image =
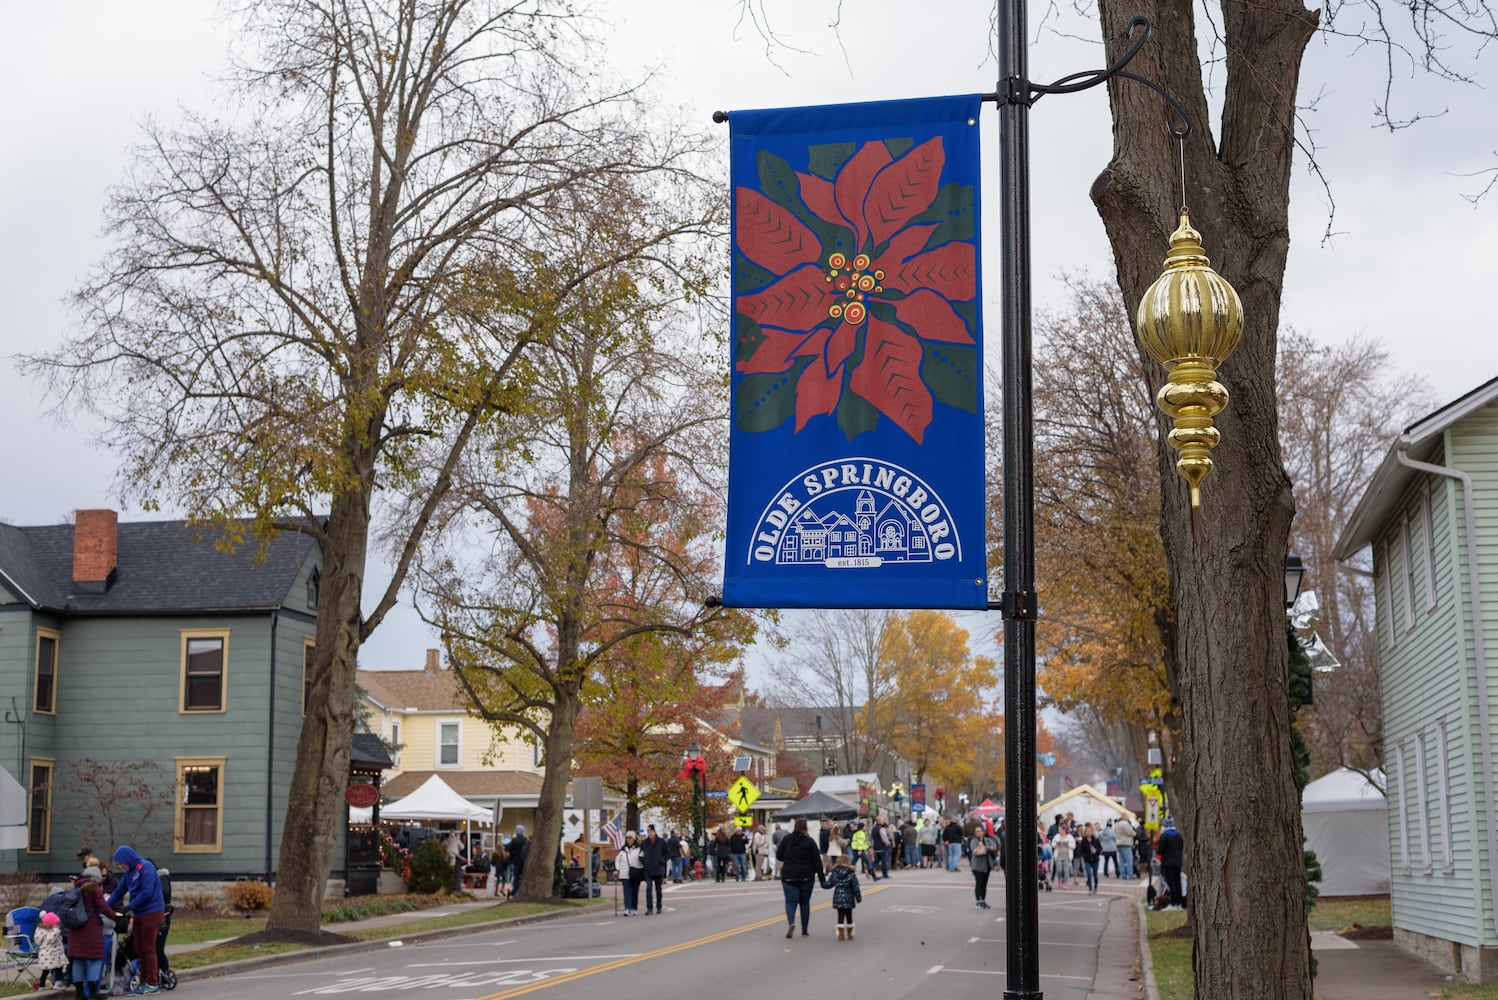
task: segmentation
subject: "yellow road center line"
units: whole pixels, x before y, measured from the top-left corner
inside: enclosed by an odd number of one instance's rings
[[[751,931],[785,923],[784,917],[777,916],[634,956],[615,960],[481,997],[475,1000],[508,1000],[547,988],[572,982],[585,978],[716,942]],[[811,906],[811,913],[831,908],[831,901]],[[862,895],[867,896],[885,890],[888,886],[868,888]]]

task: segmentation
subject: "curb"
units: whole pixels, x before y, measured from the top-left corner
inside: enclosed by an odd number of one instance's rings
[[[177,971],[178,981],[214,978],[291,962],[297,962],[377,950],[389,947],[391,942],[418,943],[441,938],[484,932],[500,928],[548,922],[592,913],[601,903],[582,908],[549,912],[405,934],[395,933],[388,937],[304,949],[245,959]]]
[[[1141,971],[1146,1000],[1159,1000],[1158,988],[1153,972],[1152,957],[1149,944],[1147,919],[1148,909],[1142,900],[1136,902],[1138,917],[1139,950],[1141,962]]]

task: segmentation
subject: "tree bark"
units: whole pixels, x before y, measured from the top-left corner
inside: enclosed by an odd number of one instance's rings
[[[1304,48],[1318,20],[1297,2],[1225,3],[1221,25],[1227,68],[1220,144],[1214,147],[1190,2],[1159,0],[1129,7],[1099,4],[1108,60],[1124,51],[1127,18],[1139,12],[1151,19],[1156,32],[1129,70],[1162,84],[1189,111],[1195,129],[1185,143],[1186,192],[1180,192],[1180,151],[1161,126],[1163,109],[1156,94],[1125,79],[1109,82],[1115,137],[1114,157],[1091,194],[1112,244],[1121,289],[1132,314],[1158,272],[1183,197],[1218,271],[1235,286],[1243,302],[1247,325],[1239,350],[1217,370],[1232,399],[1216,422],[1222,434],[1199,511],[1193,512],[1161,423],[1162,531],[1170,570],[1174,639],[1182,724],[1176,776],[1196,930],[1193,957],[1196,997],[1266,1000],[1312,996],[1300,816],[1291,747],[1282,576],[1294,500],[1278,446],[1275,379],[1276,333],[1288,242],[1288,203],[1296,86]],[[1150,362],[1152,390],[1164,382],[1164,370]]]
[[[581,706],[577,689],[559,684],[545,743],[545,766],[539,799],[536,826],[530,839],[519,894],[519,898],[539,901],[553,898],[553,878],[555,857],[560,845],[567,786],[571,780],[573,731]]]
[[[356,694],[355,674],[362,626],[361,596],[371,511],[366,489],[348,490],[334,500],[326,529],[331,543],[324,553],[308,709],[302,725],[281,842],[274,898],[265,934],[272,939],[341,938],[320,930],[321,903],[343,825],[339,820],[349,774]]]

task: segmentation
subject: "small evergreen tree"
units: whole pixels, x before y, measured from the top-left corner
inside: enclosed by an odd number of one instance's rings
[[[410,874],[407,880],[407,890],[413,893],[433,894],[451,890],[454,883],[454,865],[441,840],[436,837],[423,842],[410,858]]]

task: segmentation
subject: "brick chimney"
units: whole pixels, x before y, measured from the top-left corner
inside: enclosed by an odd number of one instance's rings
[[[436,674],[441,670],[439,649],[433,648],[426,649],[425,673],[432,675]]]
[[[115,511],[107,509],[77,510],[75,516],[72,575],[75,593],[105,593],[112,581],[117,564],[118,516]]]

